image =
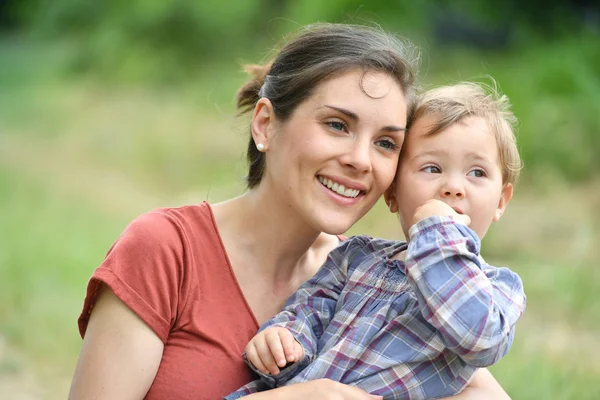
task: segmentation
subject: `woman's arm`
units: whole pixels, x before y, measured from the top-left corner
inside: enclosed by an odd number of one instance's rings
[[[493,376],[487,369],[478,369],[468,385],[463,392],[455,396],[445,399],[448,400],[510,400],[510,398]]]
[[[69,399],[83,400],[88,399],[143,399],[152,384],[162,358],[163,344],[159,337],[105,285],[102,285],[88,325],[69,394]]]
[[[326,379],[319,379],[304,383],[296,384],[254,394],[244,397],[244,399],[261,400],[304,400],[308,399],[315,400],[382,400],[382,396],[371,395],[356,387],[343,384]]]

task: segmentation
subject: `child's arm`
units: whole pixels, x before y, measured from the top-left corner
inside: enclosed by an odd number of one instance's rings
[[[506,268],[495,268],[483,263],[479,256],[480,241],[476,234],[465,225],[448,216],[434,216],[422,220],[412,226],[409,232],[410,240],[406,256],[406,271],[408,279],[416,293],[423,317],[438,330],[445,345],[472,366],[481,367],[492,365],[507,353],[513,341],[515,324],[525,309],[525,297],[521,280],[517,274]]]
[[[350,263],[356,260],[358,254],[363,251],[363,238],[355,237],[347,240],[335,249],[330,252],[325,263],[312,278],[305,282],[287,301],[283,310],[262,326],[257,336],[273,327],[284,328],[290,332],[292,336],[302,347],[302,356],[297,358],[294,363],[288,366],[279,373],[271,375],[262,373],[257,365],[250,364],[251,368],[260,375],[262,380],[274,387],[288,380],[309,364],[316,357],[317,343],[334,314],[338,298],[344,286]],[[247,360],[251,361],[247,350],[245,356]]]

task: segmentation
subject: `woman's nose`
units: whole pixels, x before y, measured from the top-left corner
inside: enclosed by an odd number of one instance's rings
[[[355,140],[344,153],[340,159],[343,164],[351,167],[359,172],[370,172],[372,167],[371,160],[371,155],[370,153],[371,149],[370,142],[363,140]]]

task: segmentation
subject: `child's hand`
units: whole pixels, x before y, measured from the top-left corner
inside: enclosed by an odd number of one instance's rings
[[[451,207],[445,203],[439,200],[431,199],[426,202],[422,205],[417,208],[413,217],[413,225],[426,218],[433,216],[451,216],[468,226],[471,222],[470,217],[465,214],[460,214]]]
[[[303,355],[303,351],[302,347],[294,338],[289,330],[281,327],[270,327],[258,333],[248,344],[245,349],[248,360],[260,371],[266,374],[277,375],[280,371],[287,363],[299,361]]]

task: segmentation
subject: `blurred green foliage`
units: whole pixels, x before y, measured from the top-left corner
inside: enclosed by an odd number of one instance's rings
[[[75,323],[84,295],[86,281],[129,220],[154,207],[223,200],[243,192],[244,156],[248,121],[234,118],[233,95],[244,79],[239,64],[264,60],[281,37],[303,25],[318,21],[377,24],[407,37],[423,47],[422,81],[426,87],[463,80],[488,82],[491,75],[510,99],[520,123],[518,139],[526,170],[504,219],[485,237],[484,256],[510,266],[522,276],[528,296],[528,309],[518,328],[513,351],[491,371],[511,395],[520,399],[598,399],[600,302],[595,295],[599,284],[600,194],[600,49],[598,14],[586,1],[565,1],[549,5],[540,0],[503,2],[458,0],[420,1],[300,0],[176,1],[0,0],[0,304],[0,395],[3,377],[28,369],[20,357],[2,360],[2,339],[19,355],[34,361],[36,373],[46,368],[49,382],[66,379],[51,398],[64,398],[80,345]],[[398,238],[400,226],[380,203],[348,233]]]
[[[599,12],[584,1],[564,1],[542,6],[539,0],[524,2],[506,0],[500,8],[492,1],[397,1],[373,0],[366,4],[359,0],[256,0],[230,1],[225,5],[219,0],[190,1],[134,0],[129,1],[109,0],[99,2],[84,0],[4,0],[4,14],[11,18],[14,28],[39,40],[53,39],[62,43],[67,55],[63,64],[67,75],[75,72],[92,74],[106,82],[177,87],[188,86],[196,81],[238,82],[234,67],[242,61],[260,62],[284,35],[307,23],[321,21],[371,24],[375,21],[386,29],[408,36],[425,48],[425,70],[437,77],[428,81],[442,84],[461,79],[480,79],[485,73],[493,76],[508,95],[521,122],[519,140],[527,172],[538,169],[579,181],[589,179],[600,171],[600,134],[600,115],[596,112],[600,107],[600,25],[587,24],[587,20],[600,19]],[[226,95],[231,97],[236,88],[228,86]]]
[[[429,54],[427,87],[459,80],[474,80],[489,84],[489,76],[493,77],[503,92],[508,95],[519,122],[517,133],[520,151],[525,164],[523,178],[531,184],[536,175],[551,174],[574,181],[583,181],[591,179],[600,173],[600,164],[596,162],[600,156],[600,90],[600,35],[583,34],[547,41],[538,40],[531,44],[519,45],[504,51],[475,51],[463,48],[437,49]]]

